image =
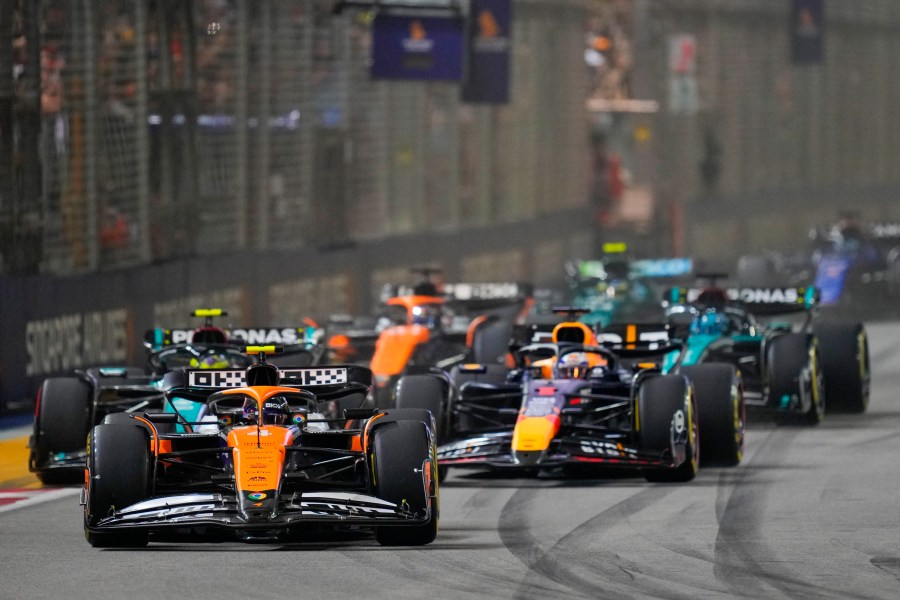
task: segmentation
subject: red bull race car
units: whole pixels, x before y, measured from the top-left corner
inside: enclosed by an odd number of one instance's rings
[[[166,374],[166,397],[187,398],[201,406],[198,416],[189,420],[179,413],[112,413],[90,431],[83,498],[85,536],[93,547],[141,547],[157,539],[221,540],[228,539],[250,542],[302,541],[308,535],[332,530],[370,528],[381,545],[425,545],[436,539],[439,514],[435,444],[431,414],[421,410],[350,409],[339,419],[324,418],[320,407],[334,397],[369,394],[372,386],[372,372],[362,366],[342,365],[322,367],[280,368],[266,361],[266,355],[278,351],[273,347],[248,347],[247,352],[259,354],[259,363],[244,370],[179,370]]]
[[[397,407],[427,408],[435,415],[439,436],[438,458],[441,468],[503,468],[537,470],[591,466],[639,469],[647,481],[682,482],[693,479],[699,468],[701,451],[708,451],[710,461],[733,466],[740,462],[743,448],[743,403],[738,380],[720,377],[721,365],[704,366],[691,376],[662,374],[661,357],[680,348],[680,342],[666,338],[665,326],[625,325],[607,327],[599,337],[587,325],[570,320],[556,325],[546,341],[536,341],[515,349],[516,368],[506,371],[498,365],[461,365],[443,377],[436,375],[415,375],[402,378],[397,387]],[[704,393],[697,394],[692,378],[704,378]],[[703,441],[705,435],[716,441],[707,448]]]

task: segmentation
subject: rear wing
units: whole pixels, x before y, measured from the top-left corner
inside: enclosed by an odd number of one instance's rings
[[[322,333],[314,327],[252,327],[250,328],[226,328],[222,329],[227,338],[227,343],[238,345],[276,344],[285,346],[306,345],[319,343]],[[184,329],[152,328],[146,332],[144,338],[144,345],[151,350],[159,350],[168,346],[189,343],[196,328]]]
[[[632,272],[637,276],[651,278],[660,278],[683,277],[692,274],[694,270],[694,263],[692,259],[688,258],[665,258],[661,259],[648,259],[636,260],[631,264]]]
[[[877,222],[869,225],[868,229],[871,236],[877,240],[900,240],[900,222]]]
[[[308,389],[315,392],[339,392],[345,389],[359,392],[362,387],[369,389],[373,388],[373,374],[369,368],[353,365],[337,365],[328,367],[279,368],[280,386]],[[185,388],[195,391],[213,391],[246,386],[246,369],[182,369],[165,374],[165,385],[166,389]]]
[[[629,274],[634,277],[645,278],[671,278],[684,277],[693,273],[695,265],[691,258],[652,258],[631,261],[628,266]],[[583,260],[572,263],[570,270],[576,279],[584,280],[595,279],[602,279],[606,277],[606,263],[601,260]]]
[[[516,282],[468,283],[461,282],[457,283],[449,283],[437,284],[438,295],[446,301],[467,304],[477,304],[498,305],[525,301],[533,296],[534,290],[531,284]],[[382,301],[386,301],[392,297],[417,295],[415,286],[387,284],[383,287],[381,297]]]
[[[782,314],[812,310],[819,304],[820,294],[818,288],[811,286],[800,286],[796,287],[752,287],[730,288],[701,288],[673,287],[664,293],[664,305],[695,304],[707,304],[722,302],[741,305],[754,314]]]
[[[681,349],[683,344],[679,341],[670,337],[669,328],[665,323],[641,323],[637,324],[615,324],[607,326],[597,334],[598,343],[623,357],[637,357],[656,356]]]

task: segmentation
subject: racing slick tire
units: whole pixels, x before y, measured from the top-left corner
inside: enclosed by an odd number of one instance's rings
[[[439,444],[443,436],[443,425],[445,421],[446,404],[445,400],[447,396],[446,385],[444,381],[435,376],[427,375],[408,375],[401,378],[397,383],[395,402],[396,410],[387,412],[394,412],[398,409],[422,409],[430,412],[434,421],[434,434]]]
[[[510,340],[512,333],[512,325],[510,321],[499,317],[489,318],[475,328],[470,352],[473,362],[489,364],[498,364],[503,362],[509,351]]]
[[[91,416],[93,400],[93,390],[90,383],[76,377],[59,377],[45,379],[39,391],[38,407],[36,416],[31,461],[38,478],[45,484],[58,484],[77,483],[83,480],[83,472],[80,466],[77,470],[63,469],[42,469],[47,463],[50,456],[56,453],[67,453],[83,450],[91,424]]]
[[[436,422],[436,413],[428,409],[408,408],[395,408],[386,410],[384,416],[380,417],[377,422],[379,425],[387,422],[391,422],[403,420],[411,420],[420,421],[428,427],[430,431],[437,432],[439,426]],[[438,481],[442,482],[446,477],[448,470],[448,466],[437,466]],[[437,433],[433,436],[437,440]]]
[[[766,364],[769,387],[769,406],[777,410],[790,398],[808,394],[811,400],[808,409],[800,415],[788,413],[777,413],[777,421],[783,424],[800,424],[813,426],[820,423],[824,414],[826,400],[818,348],[807,333],[787,333],[778,336],[769,341],[766,347]]]
[[[736,466],[741,462],[743,454],[746,418],[743,391],[738,371],[732,364],[710,363],[683,367],[679,372],[690,379],[693,388],[702,442],[700,450],[703,465]]]
[[[88,459],[87,502],[85,506],[85,537],[93,547],[142,547],[148,544],[148,535],[146,531],[124,530],[98,532],[89,530],[88,526],[94,526],[114,509],[126,507],[149,497],[151,466],[148,436],[144,427],[138,424],[111,423],[95,426],[89,437],[90,450]]]
[[[687,428],[687,440],[685,448],[686,457],[682,464],[674,468],[654,468],[642,469],[642,474],[648,482],[687,482],[695,477],[699,467],[699,434],[698,413],[694,405],[693,395],[689,394],[689,385],[685,377],[680,375],[661,375],[648,378],[640,385],[637,395],[639,424],[638,435],[641,447],[646,452],[656,453],[661,456],[671,449],[673,423],[678,434],[678,426]]]
[[[870,374],[869,355],[867,334],[863,323],[827,321],[813,323],[813,331],[819,341],[819,349],[828,411],[851,413],[862,413],[866,411],[869,402]]]
[[[429,481],[433,489],[427,492],[434,497],[431,515],[426,523],[419,525],[379,526],[375,528],[375,538],[379,544],[387,546],[420,546],[432,542],[437,535],[439,517],[437,487],[437,472],[432,439],[423,423],[418,420],[398,420],[378,425],[373,432],[371,446],[375,492],[379,498],[399,505],[405,503],[412,514],[423,514],[427,507],[426,488],[423,484],[423,469],[430,469]]]

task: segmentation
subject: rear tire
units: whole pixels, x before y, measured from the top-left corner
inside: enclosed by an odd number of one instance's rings
[[[687,379],[680,375],[662,375],[649,378],[642,383],[638,392],[638,409],[640,422],[639,439],[643,450],[661,455],[671,448],[673,422],[680,423],[686,428],[685,459],[682,464],[674,468],[657,468],[643,469],[642,473],[646,480],[652,482],[687,482],[695,477],[699,467],[698,416],[693,403],[693,398],[689,396]]]
[[[865,412],[869,403],[870,373],[869,356],[867,335],[863,323],[837,322],[822,321],[814,323],[813,330],[819,341],[819,350],[826,397],[828,401],[827,409],[834,412],[861,413]]]
[[[35,420],[34,444],[32,450],[32,459],[39,479],[46,484],[61,484],[78,483],[83,481],[83,473],[80,469],[42,470],[53,454],[75,452],[84,449],[88,432],[90,430],[93,399],[93,389],[90,383],[76,377],[47,378],[41,386],[38,411]]]
[[[443,426],[445,419],[447,390],[445,382],[437,377],[428,375],[409,375],[401,378],[396,386],[396,408],[393,412],[398,409],[420,409],[430,411],[434,421],[434,435],[439,444],[443,437]]]
[[[446,437],[445,428],[447,410],[445,402],[447,395],[446,383],[437,377],[425,375],[412,375],[401,378],[396,389],[396,408],[389,411],[392,415],[396,415],[398,410],[414,409],[427,410],[431,415],[432,421],[426,420],[433,432],[436,444],[440,444]],[[446,477],[448,470],[447,466],[438,466],[438,478],[439,482],[443,481]]]
[[[417,420],[400,420],[378,425],[373,432],[371,446],[373,465],[375,494],[380,498],[398,505],[405,503],[413,514],[422,515],[427,507],[427,499],[422,470],[429,469],[432,489],[428,491],[428,495],[433,495],[432,512],[428,521],[421,525],[378,526],[375,530],[375,537],[379,544],[387,546],[420,546],[432,542],[437,535],[439,517],[437,487],[437,471],[433,445],[425,425]]]
[[[151,470],[149,439],[145,429],[138,424],[111,423],[98,425],[92,431],[90,437],[90,453],[88,461],[89,476],[85,512],[85,533],[87,541],[94,547],[140,547],[148,545],[148,535],[146,531],[125,530],[102,532],[92,532],[87,529],[87,525],[94,526],[114,510],[119,510],[149,497]]]
[[[693,387],[702,442],[701,453],[703,465],[735,466],[741,462],[743,454],[745,427],[745,404],[739,375],[733,364],[704,364],[684,367],[679,371],[690,380]]]
[[[498,364],[503,362],[509,352],[510,340],[512,333],[512,327],[509,320],[501,318],[490,318],[477,327],[473,336],[472,346],[469,350],[473,362],[488,364]]]
[[[802,333],[787,333],[770,340],[766,350],[766,366],[770,392],[768,403],[770,407],[776,410],[784,410],[784,405],[793,395],[800,399],[805,394],[810,395],[810,405],[804,413],[799,416],[799,423],[812,426],[817,425],[824,415],[825,400],[820,360],[817,349],[811,346],[810,336]],[[798,415],[784,412],[778,415],[780,422],[787,424],[798,423]]]

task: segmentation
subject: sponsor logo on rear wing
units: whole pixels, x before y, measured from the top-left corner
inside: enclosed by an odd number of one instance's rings
[[[694,269],[693,259],[687,258],[659,258],[657,259],[643,259],[631,261],[628,265],[629,274],[634,277],[653,278],[664,278],[681,277],[691,274]],[[577,276],[583,279],[607,279],[606,261],[598,260],[579,261],[576,265]]]
[[[508,283],[465,283],[445,284],[443,288],[444,292],[450,299],[462,301],[473,300],[512,300],[521,299],[532,295],[533,291],[531,286],[510,282]]]
[[[694,268],[693,260],[689,258],[668,258],[666,259],[647,259],[634,261],[631,265],[632,273],[637,276],[652,278],[679,277],[688,275],[692,273]]]
[[[299,327],[271,328],[259,327],[261,328],[245,328],[223,329],[230,342],[253,345],[266,344],[275,344],[288,345],[305,343],[316,341],[316,333],[314,328]],[[195,329],[174,329],[156,328],[148,331],[145,337],[145,344],[154,349],[158,349],[172,345],[189,343]]]
[[[656,323],[642,323],[640,324],[616,324],[608,326],[596,334],[598,343],[619,352],[623,352],[631,350],[640,351],[643,356],[657,352],[661,353],[681,348],[680,342],[671,338],[666,324]]]
[[[819,289],[813,286],[803,286],[801,287],[753,287],[731,288],[696,288],[676,287],[667,291],[665,298],[669,304],[687,304],[704,301],[704,296],[721,297],[729,301],[743,304],[749,307],[756,306],[790,308],[799,310],[812,308],[819,303]]]
[[[517,300],[529,297],[534,293],[531,286],[526,284],[513,282],[496,282],[494,283],[449,283],[439,284],[437,288],[444,299],[455,301],[502,300]],[[416,295],[414,286],[398,285],[396,286],[387,286],[387,293],[382,292],[383,297],[395,297]]]
[[[344,367],[324,367],[322,368],[295,368],[279,369],[282,385],[298,385],[306,387],[349,383],[348,369]],[[200,388],[234,388],[246,386],[246,371],[239,369],[230,369],[226,370],[187,370],[188,387]]]
[[[621,325],[609,326],[602,331],[596,334],[598,342],[607,345],[632,344],[651,345],[666,344],[670,339],[669,334],[665,325],[651,325],[638,324],[634,325]]]

